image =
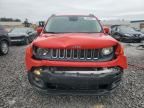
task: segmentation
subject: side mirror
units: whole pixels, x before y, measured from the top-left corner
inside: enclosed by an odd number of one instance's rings
[[[104,33],[109,34],[110,30],[108,27],[104,27],[103,30],[104,28]]]
[[[42,33],[43,27],[38,27],[37,30],[36,30],[38,35],[40,35],[41,31]]]

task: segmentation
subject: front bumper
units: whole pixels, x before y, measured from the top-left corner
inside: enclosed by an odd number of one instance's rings
[[[92,95],[103,95],[108,93],[112,90],[119,85],[120,82],[122,77],[123,71],[121,68],[117,67],[110,68],[105,70],[97,71],[91,71],[87,72],[81,71],[71,72],[73,71],[50,71],[48,67],[43,67],[39,68],[32,68],[34,69],[30,72],[28,72],[28,77],[31,84],[35,87],[41,90],[45,90],[48,94],[68,94],[73,95],[77,94],[81,95],[85,94]],[[42,80],[43,81],[45,85],[45,89],[39,87],[34,83],[33,82],[32,76]],[[37,70],[40,69],[40,74],[35,74],[35,70]]]

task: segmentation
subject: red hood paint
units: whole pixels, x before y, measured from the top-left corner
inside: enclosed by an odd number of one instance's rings
[[[41,48],[73,48],[75,46],[80,46],[78,47],[86,49],[99,48],[103,48],[113,46],[117,44],[118,42],[113,38],[108,35],[107,35],[103,33],[66,33],[64,34],[43,34],[40,36],[35,40],[34,40],[33,44],[36,46],[40,47]]]

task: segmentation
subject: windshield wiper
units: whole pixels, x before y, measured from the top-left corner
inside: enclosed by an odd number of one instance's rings
[[[57,34],[59,32],[51,32],[43,31],[46,33]]]
[[[45,33],[57,34],[59,32],[49,31],[44,30],[44,34]]]

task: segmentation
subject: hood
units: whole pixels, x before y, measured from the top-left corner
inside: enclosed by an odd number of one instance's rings
[[[27,34],[25,33],[8,33],[8,36],[11,37],[18,37],[23,36],[27,36]]]
[[[117,44],[118,42],[113,38],[108,35],[107,35],[103,33],[69,33],[65,34],[44,34],[39,37],[35,40],[33,42],[34,45],[39,47],[42,48],[73,48],[77,47],[86,49],[95,48],[101,48],[113,46]]]

